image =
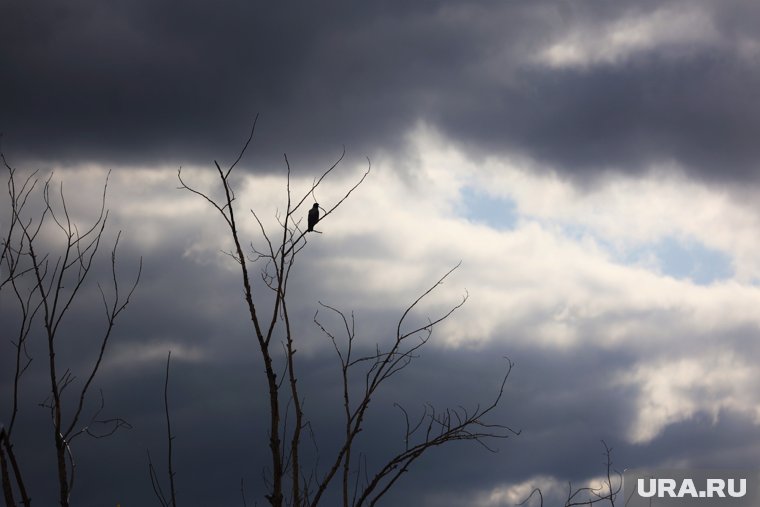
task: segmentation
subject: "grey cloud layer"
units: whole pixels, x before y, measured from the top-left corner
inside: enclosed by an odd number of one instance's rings
[[[6,4],[0,8],[3,46],[0,62],[5,78],[0,83],[0,129],[6,133],[5,150],[27,159],[128,163],[204,163],[234,157],[255,113],[263,114],[257,141],[257,162],[276,162],[285,150],[299,163],[331,156],[342,143],[354,153],[372,154],[379,149],[393,150],[416,121],[426,121],[479,154],[516,152],[570,173],[591,176],[604,169],[637,171],[654,162],[675,160],[704,178],[728,180],[754,178],[760,151],[751,134],[760,128],[760,74],[752,58],[739,50],[757,43],[757,28],[746,22],[757,8],[750,2],[726,2],[719,6],[672,2],[645,2],[588,6],[581,2],[525,2],[495,3],[394,2],[356,8],[338,2],[290,5],[281,3],[129,2],[107,7],[82,1],[64,4]],[[538,64],[537,54],[573,30],[583,32],[665,8],[673,11],[703,8],[719,36],[706,44],[672,43],[639,51],[617,61],[560,69]]]

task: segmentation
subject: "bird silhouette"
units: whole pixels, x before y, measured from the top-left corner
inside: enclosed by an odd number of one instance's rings
[[[314,230],[314,227],[319,220],[319,207],[318,203],[314,203],[312,207],[308,213],[308,231],[310,232]]]

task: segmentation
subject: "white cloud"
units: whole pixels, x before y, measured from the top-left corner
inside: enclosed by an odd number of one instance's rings
[[[102,370],[109,376],[120,377],[124,368],[132,368],[150,365],[152,366],[166,360],[169,350],[174,361],[197,362],[203,360],[204,354],[200,347],[187,345],[172,339],[167,339],[158,343],[151,343],[141,344],[126,342],[115,342],[104,362]]]
[[[554,175],[531,172],[531,166],[523,161],[490,159],[481,168],[470,164],[466,167],[474,176],[474,184],[490,195],[507,198],[516,203],[518,212],[526,219],[536,220],[547,226],[560,227],[578,232],[588,241],[600,241],[612,247],[611,253],[618,255],[669,238],[692,240],[708,248],[727,254],[730,258],[738,280],[745,283],[760,279],[760,261],[757,255],[760,251],[760,212],[744,199],[736,199],[725,189],[717,189],[686,179],[676,167],[655,167],[645,176],[622,176],[610,177],[589,189],[580,189]]]
[[[485,493],[480,494],[477,498],[473,499],[473,505],[479,507],[496,507],[506,505],[517,505],[529,498],[536,488],[540,488],[543,495],[549,496],[565,485],[560,485],[555,478],[548,476],[537,476],[516,484],[510,484],[497,487]],[[540,497],[535,492],[533,500],[537,500]]]
[[[581,67],[600,64],[615,64],[637,53],[663,47],[701,47],[717,42],[720,36],[708,12],[695,3],[683,3],[666,6],[645,14],[638,13],[626,15],[609,23],[598,26],[572,26],[559,38],[538,53],[538,62],[553,67]]]
[[[706,351],[701,354],[684,344],[684,359],[671,358],[640,364],[626,381],[640,386],[637,415],[630,428],[629,439],[635,443],[646,443],[657,437],[670,424],[685,421],[699,412],[709,414],[716,423],[722,409],[748,413],[756,422],[760,422],[760,399],[754,387],[759,379],[753,361],[748,362],[730,350]]]
[[[569,493],[568,483],[555,477],[544,475],[539,475],[518,483],[510,483],[498,486],[488,491],[478,494],[475,498],[467,499],[467,504],[476,507],[495,507],[525,505],[526,507],[542,505],[557,505],[567,502]],[[595,477],[578,484],[570,484],[573,493],[584,488],[590,489],[581,491],[574,497],[572,501],[582,502],[590,498],[596,499],[595,493],[602,497],[606,495],[609,489],[606,483],[606,478]],[[618,479],[613,476],[613,491],[618,485]]]

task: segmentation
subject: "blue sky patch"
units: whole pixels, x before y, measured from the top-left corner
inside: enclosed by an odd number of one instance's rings
[[[717,249],[713,249],[694,239],[669,236],[655,242],[631,248],[622,248],[584,226],[576,224],[567,224],[562,227],[563,233],[566,237],[579,241],[590,235],[596,244],[609,252],[614,260],[626,265],[655,265],[659,273],[678,279],[689,280],[700,285],[707,285],[717,281],[730,279],[735,275],[730,255]]]
[[[674,238],[665,238],[658,243],[654,251],[660,261],[663,272],[676,278],[687,278],[699,284],[707,284],[732,277],[733,271],[730,257],[723,252],[709,248],[699,242],[692,240],[680,241]]]
[[[477,223],[481,223],[498,230],[505,230],[514,229],[518,218],[518,214],[516,202],[512,199],[492,196],[473,187],[467,186],[461,189],[462,200],[464,217],[473,222]]]
[[[680,239],[673,237],[667,237],[655,243],[632,251],[628,251],[623,260],[627,263],[637,263],[648,258],[655,259],[661,273],[677,279],[687,279],[701,285],[707,285],[716,281],[730,279],[734,273],[730,256],[722,251],[710,248],[693,239]]]

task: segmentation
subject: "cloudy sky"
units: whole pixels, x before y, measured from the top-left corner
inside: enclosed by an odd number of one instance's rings
[[[512,506],[535,486],[551,495],[568,483],[583,485],[603,473],[602,438],[613,448],[615,467],[757,468],[760,449],[760,345],[760,142],[760,4],[751,0],[578,0],[322,2],[14,1],[0,3],[0,126],[3,154],[20,173],[36,169],[62,183],[74,216],[84,224],[93,219],[108,169],[109,244],[121,229],[119,267],[126,280],[143,256],[143,277],[132,304],[120,320],[98,382],[106,400],[105,412],[128,419],[133,428],[105,440],[78,440],[75,505],[148,505],[153,501],[145,449],[163,460],[163,370],[168,349],[172,351],[171,389],[179,501],[186,506],[239,506],[241,478],[249,501],[263,502],[260,486],[265,460],[265,391],[233,261],[219,251],[230,246],[220,218],[197,196],[178,190],[177,168],[201,189],[215,185],[214,159],[228,167],[236,158],[258,113],[256,133],[235,177],[241,212],[253,207],[271,228],[285,204],[283,152],[291,163],[295,193],[307,191],[312,179],[336,161],[345,146],[347,156],[314,196],[324,206],[334,202],[372,164],[372,173],[301,251],[291,279],[291,315],[297,315],[300,364],[310,418],[329,447],[339,367],[330,343],[311,322],[320,301],[355,313],[362,344],[387,343],[405,306],[460,260],[462,264],[416,317],[432,316],[470,294],[465,306],[439,327],[424,355],[376,401],[363,446],[370,457],[400,443],[401,421],[394,400],[413,410],[426,404],[475,406],[494,397],[507,356],[516,363],[495,420],[523,432],[497,444],[498,453],[462,444],[436,449],[400,482],[388,505]],[[24,378],[17,447],[40,506],[53,501],[53,459],[45,409],[45,356],[39,345],[29,345],[35,360]],[[96,353],[89,332],[102,322],[95,278],[65,323],[61,358],[77,373]],[[9,417],[13,365],[10,338],[4,336],[0,351],[0,423]],[[0,292],[2,330],[15,326],[11,292]],[[241,222],[248,242],[257,242],[255,221]],[[2,220],[6,227],[9,198],[3,196]]]

